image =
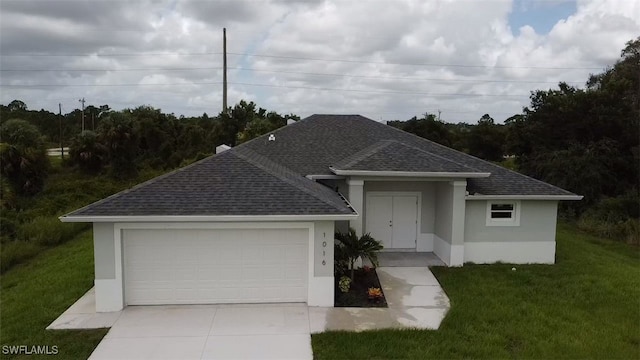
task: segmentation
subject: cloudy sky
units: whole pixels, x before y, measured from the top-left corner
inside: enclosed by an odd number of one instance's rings
[[[617,59],[626,42],[640,35],[640,0],[196,0],[0,0],[0,104],[20,98],[31,109],[44,109],[56,112],[60,102],[65,113],[81,106],[78,99],[85,98],[87,105],[109,104],[114,110],[146,104],[179,115],[217,114],[221,111],[222,77],[222,27],[227,27],[229,105],[242,99],[251,100],[269,110],[306,116],[315,113],[358,113],[377,120],[407,119],[413,116],[441,111],[442,120],[474,122],[487,112],[499,122],[526,107],[530,90],[554,88],[559,80],[581,87],[590,73],[597,73]]]

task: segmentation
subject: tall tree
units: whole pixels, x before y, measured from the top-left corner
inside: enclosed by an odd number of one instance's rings
[[[137,169],[135,161],[137,150],[137,141],[132,119],[129,111],[124,111],[109,114],[102,121],[98,132],[101,142],[107,148],[109,160],[111,167],[111,175],[116,178],[129,178],[137,175]]]
[[[36,127],[23,120],[17,119],[13,119],[7,121],[0,126],[0,139],[2,139],[2,143],[0,143],[0,168],[2,176],[10,183],[12,188],[17,194],[30,195],[36,194],[42,190],[49,170],[49,162],[44,144],[40,133]]]
[[[468,135],[468,150],[470,154],[485,160],[494,161],[500,161],[503,159],[505,134],[502,125],[495,124],[494,119],[487,114],[486,114],[481,117],[476,126],[472,127]]]
[[[578,206],[585,207],[597,201],[602,196],[617,196],[640,184],[639,154],[640,122],[639,90],[640,86],[640,38],[628,43],[622,51],[620,60],[604,72],[590,76],[585,90],[560,83],[557,89],[531,92],[531,105],[524,109],[524,113],[507,120],[509,151],[516,155],[519,169],[529,175],[564,187],[586,197]]]

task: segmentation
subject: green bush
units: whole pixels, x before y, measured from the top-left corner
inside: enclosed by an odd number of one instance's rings
[[[629,244],[640,245],[640,220],[636,219],[628,219],[624,221],[614,222],[610,222],[592,218],[583,217],[577,222],[578,228],[589,233],[614,240],[621,241]]]
[[[635,189],[621,196],[613,198],[607,198],[602,200],[583,213],[577,224],[580,229],[596,235],[624,242],[631,244],[640,245],[640,197]]]
[[[25,261],[26,260],[32,258],[43,248],[38,244],[20,241],[12,241],[7,243],[2,243],[0,251],[0,273],[3,273],[10,268]]]
[[[58,218],[50,216],[40,216],[20,225],[17,230],[17,238],[23,242],[33,243],[46,246],[59,244],[74,237],[78,233],[87,228],[87,224],[75,223],[62,223]]]

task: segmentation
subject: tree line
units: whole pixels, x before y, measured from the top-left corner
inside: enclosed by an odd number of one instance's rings
[[[388,121],[390,125],[486,160],[495,162],[584,196],[584,201],[563,204],[563,215],[589,220],[584,222],[621,226],[637,226],[640,209],[638,190],[640,182],[640,37],[627,43],[618,61],[600,73],[591,75],[582,89],[560,82],[557,89],[531,91],[530,105],[499,124],[487,113],[474,124],[444,122],[433,113],[403,121]],[[258,107],[255,103],[243,101],[216,116],[179,117],[149,106],[114,111],[108,105],[88,106],[84,113],[85,131],[81,131],[82,112],[77,109],[63,115],[43,110],[37,111],[29,110],[24,102],[16,100],[7,105],[0,105],[0,156],[2,176],[2,204],[15,195],[33,195],[43,189],[49,164],[44,148],[70,145],[70,152],[63,164],[88,174],[108,174],[117,179],[135,177],[138,170],[145,168],[169,170],[212,154],[216,146],[222,144],[234,146],[285,125],[289,119],[299,120],[298,116],[292,114],[284,115]]]
[[[300,120],[295,114],[282,115],[259,107],[254,103],[242,101],[215,117],[210,117],[205,113],[199,117],[177,117],[173,114],[167,114],[156,108],[145,106],[117,111],[111,110],[108,105],[90,106],[85,109],[85,131],[81,130],[81,114],[78,109],[64,115],[56,114],[44,110],[30,111],[24,102],[16,100],[7,105],[0,105],[0,128],[3,193],[12,191],[20,195],[32,195],[41,191],[44,185],[48,168],[47,147],[53,148],[61,145],[71,147],[63,165],[74,167],[87,174],[108,174],[117,179],[133,178],[140,168],[168,170],[212,154],[216,146],[222,144],[233,146],[285,125],[289,119]]]

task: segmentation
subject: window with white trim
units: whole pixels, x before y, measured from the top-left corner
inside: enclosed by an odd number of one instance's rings
[[[487,201],[487,213],[486,226],[519,226],[520,220],[520,201]]]

